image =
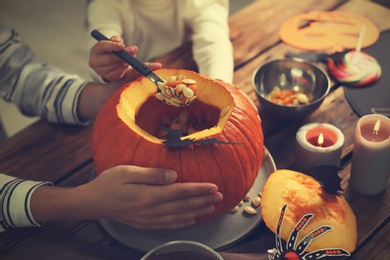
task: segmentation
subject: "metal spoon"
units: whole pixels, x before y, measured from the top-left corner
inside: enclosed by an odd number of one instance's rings
[[[165,81],[160,77],[156,74],[146,65],[124,50],[120,51],[113,51],[113,53],[130,65],[137,71],[142,75],[146,77],[152,81],[157,87],[157,92],[164,92],[165,85]],[[177,102],[170,101],[166,99],[162,99],[158,98],[159,100],[168,105],[179,107],[182,106],[186,106],[192,103],[196,99],[194,98],[189,102],[182,104],[180,104]],[[99,41],[104,40],[111,40],[97,30],[93,30],[91,33],[92,37]]]

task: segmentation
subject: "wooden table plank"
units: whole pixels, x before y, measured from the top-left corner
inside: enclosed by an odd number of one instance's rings
[[[230,17],[229,21],[230,29],[230,36],[234,49],[234,63],[236,67],[239,67],[266,51],[271,47],[280,42],[278,31],[281,25],[289,18],[302,13],[310,11],[317,11],[332,10],[347,1],[334,0],[320,1],[313,0],[299,1],[287,1],[263,0],[256,2]]]
[[[345,190],[344,195],[357,217],[359,238],[357,250],[351,259],[384,259],[389,257],[389,241],[390,189],[376,196],[370,196],[359,194],[348,186],[354,130],[358,117],[352,110],[345,98],[342,87],[334,88],[320,108],[303,120],[291,122],[282,122],[263,112],[253,90],[251,80],[253,72],[258,66],[268,60],[283,57],[288,52],[302,52],[279,41],[276,32],[280,25],[286,18],[302,12],[302,10],[324,10],[336,8],[341,11],[348,11],[367,16],[382,30],[390,29],[390,10],[368,1],[355,1],[351,2],[341,1],[284,1],[279,5],[273,0],[261,0],[231,17],[230,22],[232,26],[231,34],[235,52],[236,71],[234,77],[235,84],[248,94],[258,107],[263,121],[263,128],[266,135],[265,143],[274,158],[278,168],[292,168],[294,164],[295,134],[301,125],[311,122],[325,122],[333,124],[343,131],[345,139],[342,155],[342,186]],[[51,180],[62,186],[73,186],[88,182],[93,166],[91,158],[90,143],[91,128],[50,124],[40,121],[0,145],[0,171],[25,178]],[[105,233],[96,221],[63,221],[48,224],[41,228],[20,229],[0,234],[0,257],[5,255],[4,259],[20,259],[28,257],[39,259],[61,258],[66,259],[139,259],[140,254],[132,251],[121,245]],[[162,60],[170,67],[196,69],[189,51],[191,46],[187,45],[173,54],[164,56]],[[266,235],[273,238],[273,234],[267,230],[250,236],[250,241],[227,251],[236,252],[247,252]],[[279,11],[278,15],[272,15],[271,8]],[[261,13],[255,11],[254,7],[260,7]],[[247,34],[240,33],[249,27]],[[273,245],[274,241],[267,240]],[[252,19],[252,23],[247,20]]]
[[[390,259],[390,224],[388,220],[387,222],[369,242],[360,250],[355,254],[353,255],[352,260],[359,260],[363,259],[378,260]]]
[[[42,180],[56,182],[87,162],[91,162],[90,136],[92,128],[68,125],[52,124],[43,121],[39,121],[9,139],[0,146],[0,162],[1,160],[0,172],[28,179],[37,180]]]

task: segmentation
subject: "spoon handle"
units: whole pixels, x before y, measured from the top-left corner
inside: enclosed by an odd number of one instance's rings
[[[130,54],[124,50],[120,51],[113,51],[113,53],[126,62],[130,65],[137,71],[144,76],[148,76],[152,71],[151,68],[150,68],[140,61]],[[111,40],[97,30],[96,29],[91,32],[91,36],[97,40],[99,41],[104,40]]]

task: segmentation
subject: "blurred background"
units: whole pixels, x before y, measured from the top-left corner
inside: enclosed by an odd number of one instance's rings
[[[7,27],[12,28],[19,32],[20,37],[24,43],[28,44],[35,53],[42,61],[56,66],[69,73],[74,73],[88,79],[90,78],[90,71],[88,65],[89,50],[87,47],[87,43],[89,35],[85,28],[86,0],[0,0],[0,23]],[[11,136],[30,124],[37,120],[37,118],[25,117],[18,111],[15,105],[6,102],[0,98],[0,140]],[[256,0],[230,0],[230,15],[235,12]]]

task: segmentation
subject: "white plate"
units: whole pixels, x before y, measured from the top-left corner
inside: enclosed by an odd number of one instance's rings
[[[207,222],[181,229],[167,230],[140,230],[112,220],[100,219],[99,222],[105,231],[122,244],[132,249],[142,253],[147,252],[156,247],[167,242],[177,240],[189,240],[201,243],[215,250],[225,249],[237,243],[246,237],[262,220],[262,216],[260,212],[260,208],[258,208],[258,214],[250,216],[243,211],[245,206],[250,205],[250,202],[245,202],[236,213],[227,213]],[[270,153],[266,150],[268,155],[264,160],[258,175],[252,188],[249,192],[252,198],[259,195],[258,194],[262,189],[269,175],[277,169]]]

